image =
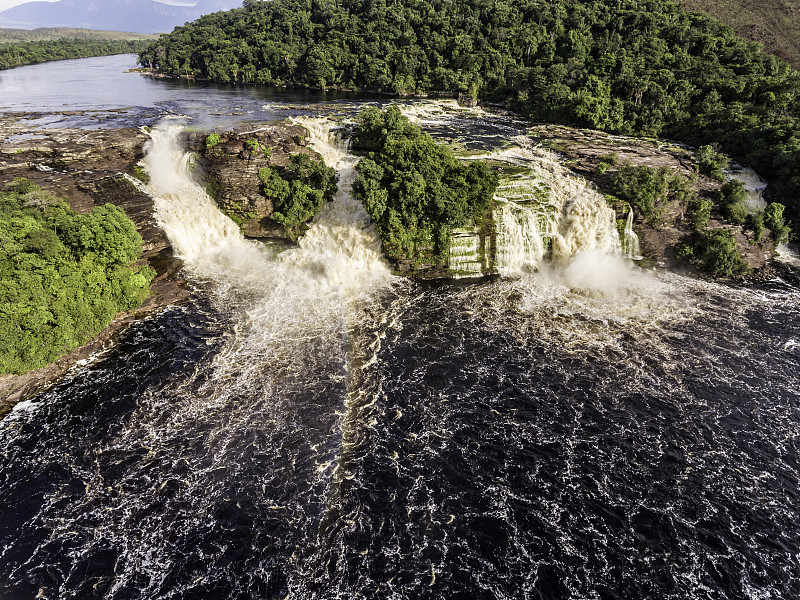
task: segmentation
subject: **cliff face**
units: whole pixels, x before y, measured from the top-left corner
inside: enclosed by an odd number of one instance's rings
[[[279,173],[285,170],[293,154],[306,154],[319,161],[318,155],[305,145],[307,133],[303,127],[282,123],[260,125],[256,129],[241,127],[225,133],[210,134],[188,133],[186,139],[187,147],[195,152],[199,178],[203,181],[209,194],[216,200],[222,211],[239,224],[245,236],[255,238],[292,239],[285,227],[270,218],[275,209],[272,199],[264,194],[259,172],[263,168],[277,168]]]

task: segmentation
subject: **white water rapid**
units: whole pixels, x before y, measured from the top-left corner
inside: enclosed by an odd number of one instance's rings
[[[156,215],[189,272],[205,285],[215,307],[230,318],[236,333],[214,359],[216,376],[230,379],[234,387],[264,386],[264,374],[279,364],[296,373],[310,365],[309,351],[324,361],[340,355],[340,345],[367,302],[394,280],[381,257],[379,240],[364,210],[350,195],[356,159],[348,153],[347,144],[334,136],[331,123],[323,119],[297,120],[310,131],[310,144],[339,174],[338,191],[334,201],[323,208],[297,246],[276,256],[257,243],[244,239],[236,225],[222,214],[202,186],[195,182],[188,166],[188,154],[177,145],[182,124],[166,121],[153,131],[144,163],[152,179],[147,189],[154,198]],[[298,341],[314,342],[313,352]]]

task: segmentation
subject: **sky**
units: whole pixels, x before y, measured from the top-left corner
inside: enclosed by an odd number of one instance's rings
[[[2,11],[17,5],[22,4],[32,0],[0,0],[0,11]],[[43,0],[46,1],[57,1],[55,0]]]
[[[14,6],[28,2],[32,0],[0,0],[0,12],[8,9]],[[190,0],[157,0],[164,4],[181,5],[193,5],[197,2],[193,2]],[[53,2],[59,0],[41,0],[46,1]]]

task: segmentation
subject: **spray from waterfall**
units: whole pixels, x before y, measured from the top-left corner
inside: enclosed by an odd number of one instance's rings
[[[343,337],[363,311],[362,307],[394,281],[380,254],[380,242],[363,208],[350,196],[356,159],[348,152],[347,143],[332,133],[332,124],[324,119],[304,119],[296,121],[310,131],[310,144],[339,175],[337,197],[317,215],[297,247],[274,256],[259,244],[244,238],[235,224],[222,214],[188,168],[188,154],[179,147],[180,124],[168,121],[153,130],[144,163],[151,177],[149,190],[154,199],[157,217],[189,273],[201,277],[215,305],[233,320],[236,334],[215,357],[216,378],[230,379],[232,387],[264,386],[265,373],[283,365],[285,370],[297,373],[313,364],[312,355],[323,361],[340,360]],[[314,349],[308,349],[300,340],[314,341]]]

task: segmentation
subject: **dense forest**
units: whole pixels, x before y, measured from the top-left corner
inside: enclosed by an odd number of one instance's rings
[[[397,107],[389,107],[385,112],[373,107],[362,112],[354,146],[371,151],[356,166],[358,176],[353,185],[354,195],[365,207],[381,238],[384,255],[391,259],[409,259],[413,262],[426,261],[436,264],[447,264],[452,229],[471,225],[480,220],[490,206],[499,177],[482,161],[458,161],[448,147],[437,143],[428,135],[402,115]]]
[[[0,28],[0,43],[17,42],[26,42],[51,40],[78,39],[107,40],[155,40],[158,36],[154,34],[142,34],[127,32],[61,27],[43,27],[30,29]]]
[[[80,58],[139,52],[148,43],[143,40],[72,39],[61,39],[14,43],[0,44],[0,69],[6,69],[26,65],[56,60]]]
[[[783,61],[736,36],[731,29],[708,16],[686,12],[672,0],[619,0],[603,1],[553,0],[406,0],[401,3],[382,0],[246,0],[242,9],[207,15],[162,37],[140,53],[140,61],[174,75],[189,73],[216,81],[368,90],[396,94],[427,93],[465,93],[486,101],[504,102],[530,118],[569,123],[624,134],[671,137],[699,145],[714,143],[775,181],[792,217],[797,217],[800,186],[800,75]]]
[[[75,214],[65,203],[44,192],[28,180],[17,179],[0,194],[0,373],[20,374],[45,365],[92,338],[108,324],[118,312],[138,307],[148,294],[150,283],[155,274],[149,267],[135,265],[141,254],[142,241],[134,225],[121,209],[110,204],[94,208],[90,214]]]

